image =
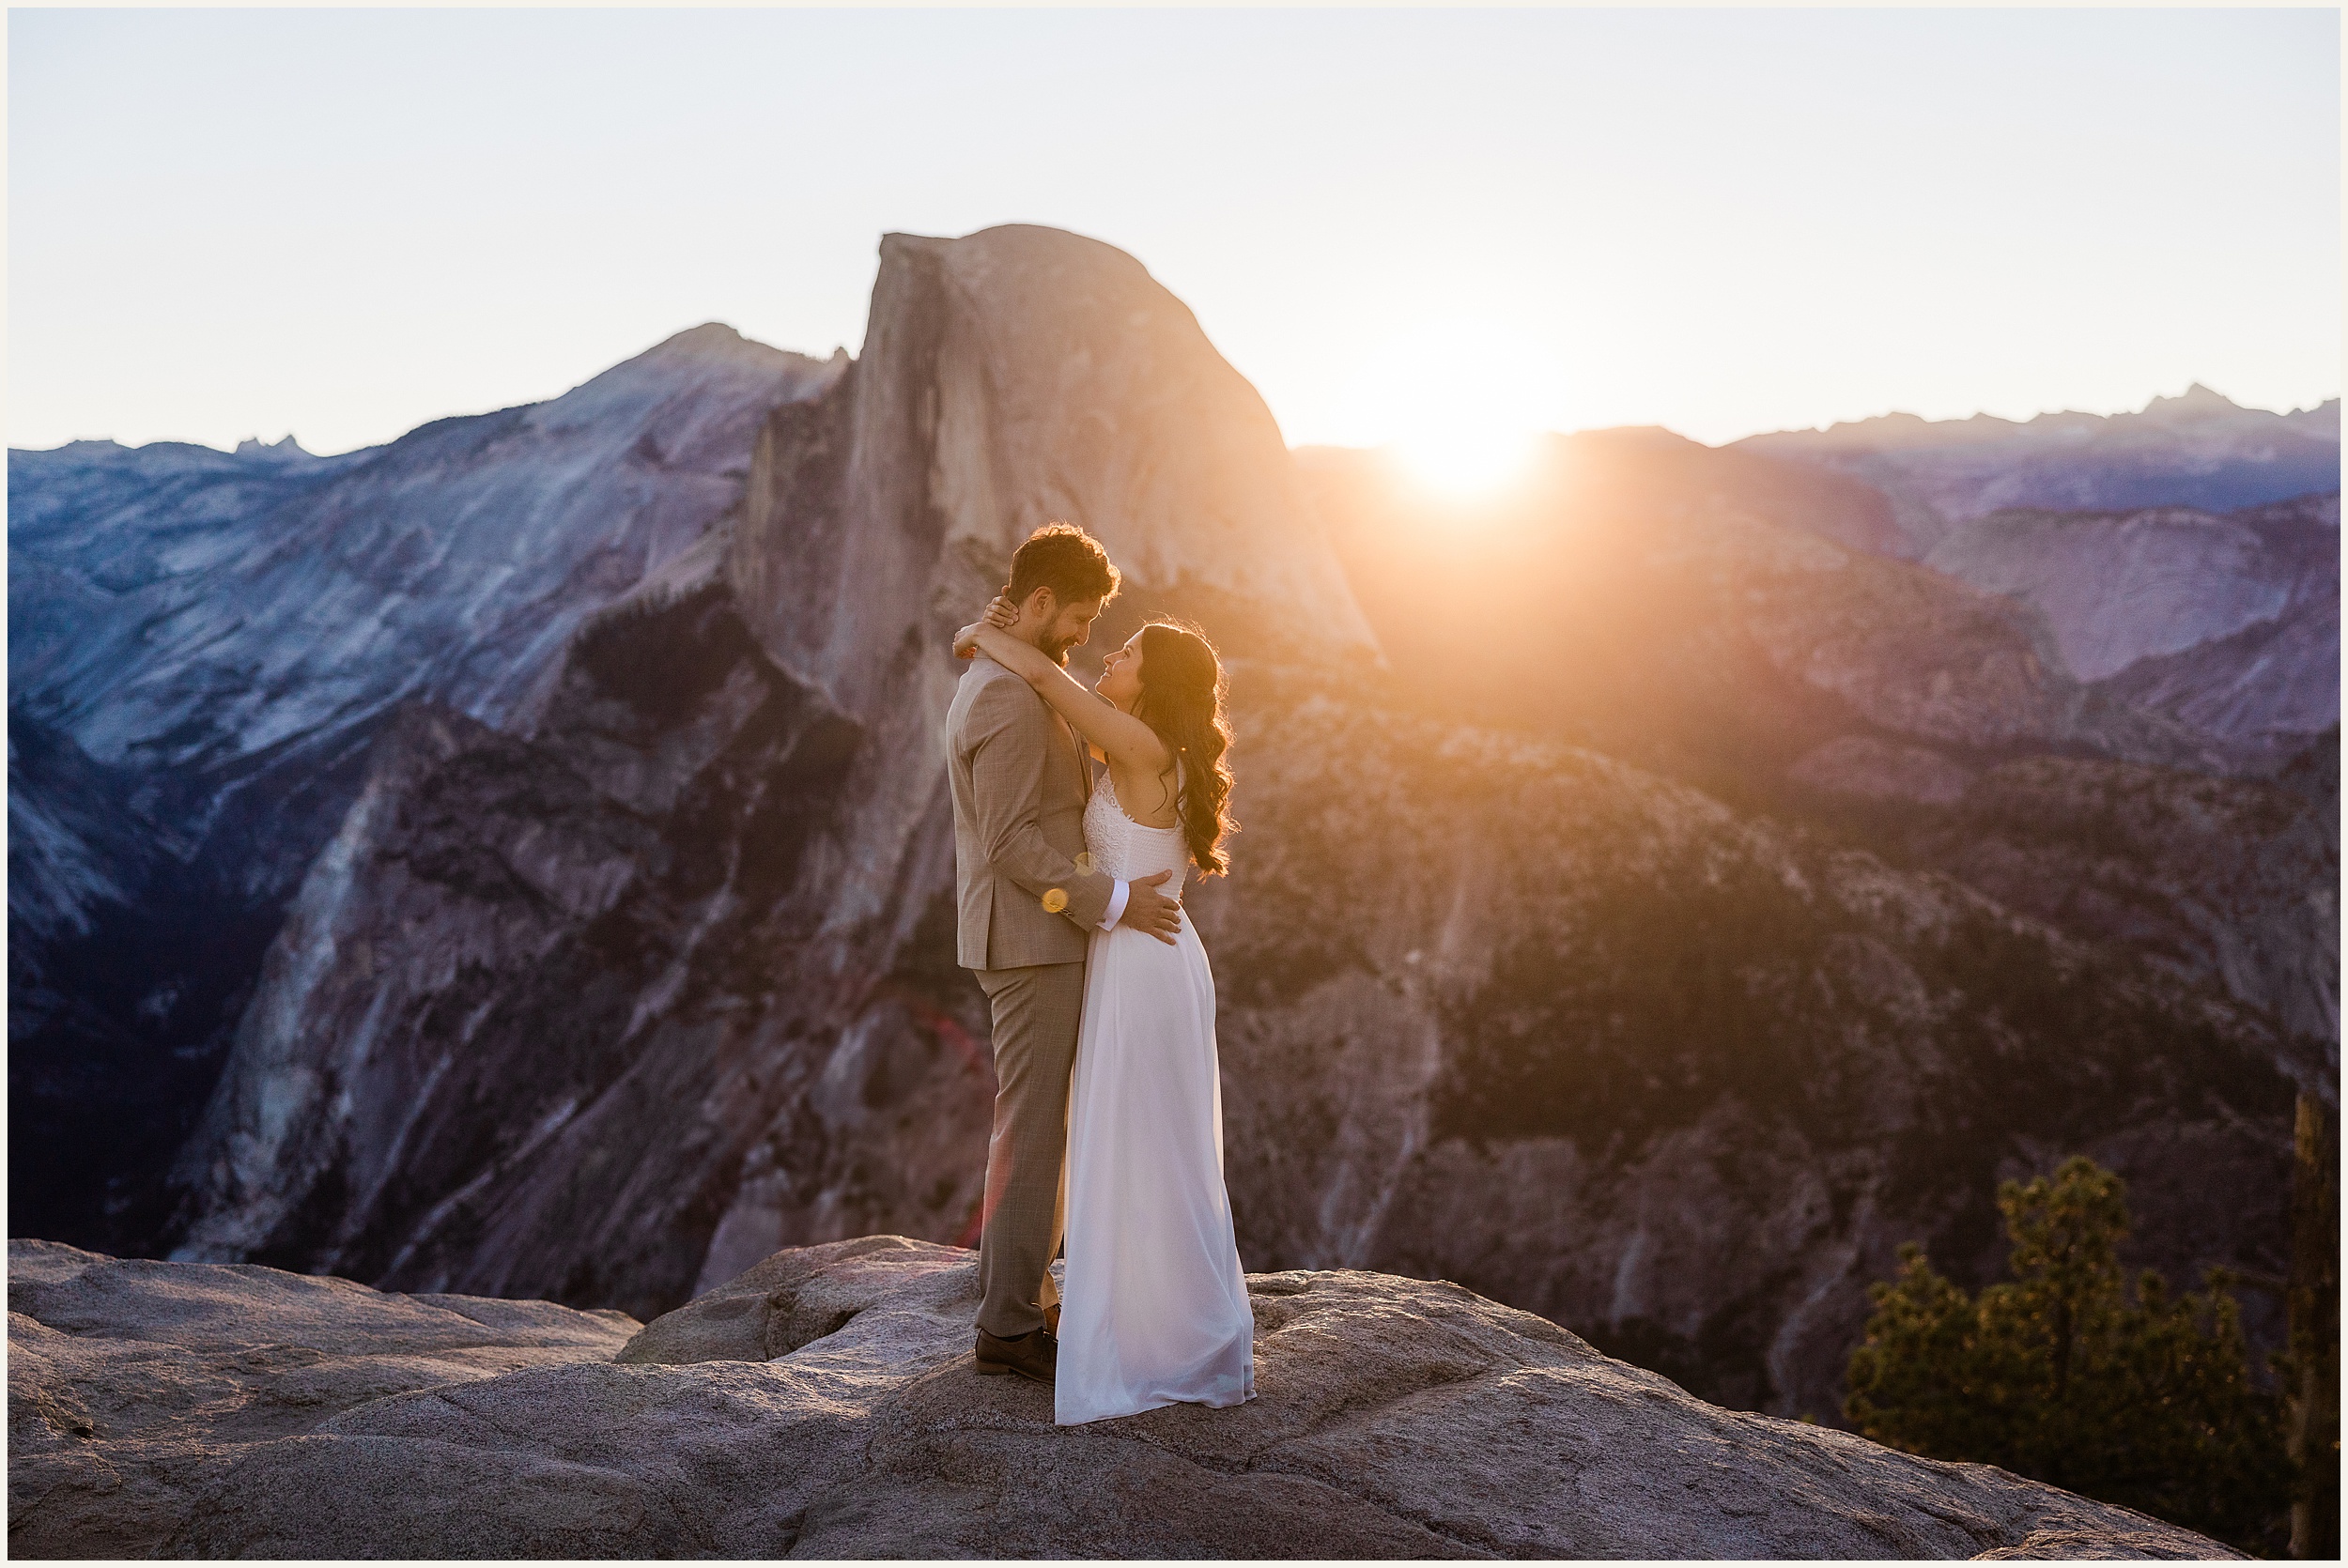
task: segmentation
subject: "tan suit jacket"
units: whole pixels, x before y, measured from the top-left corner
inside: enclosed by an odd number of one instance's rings
[[[962,677],[948,715],[948,747],[954,816],[958,904],[958,962],[965,968],[990,970],[1083,961],[1089,935],[1107,911],[1116,883],[1104,873],[1077,869],[1074,858],[1084,851],[1083,814],[1089,793],[1089,770],[1073,731],[1026,681],[981,653]]]

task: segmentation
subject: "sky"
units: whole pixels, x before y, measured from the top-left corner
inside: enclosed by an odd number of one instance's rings
[[[1903,410],[1933,418],[2130,409],[2199,380],[2253,407],[2309,407],[2340,391],[2340,40],[2337,10],[10,10],[8,21],[8,444],[283,437],[326,453],[385,441],[429,419],[548,398],[703,320],[816,356],[859,347],[880,236],[1045,223],[1113,243],[1142,260],[1263,395],[1291,443],[1380,444],[1428,420],[1491,419],[1558,430],[1657,423],[1707,442]]]

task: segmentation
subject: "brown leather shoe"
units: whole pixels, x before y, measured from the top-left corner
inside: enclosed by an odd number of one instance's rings
[[[1014,1373],[1048,1386],[1056,1380],[1057,1341],[1049,1328],[1040,1328],[1025,1335],[1008,1339],[999,1338],[980,1328],[975,1355],[978,1372],[983,1376]]]

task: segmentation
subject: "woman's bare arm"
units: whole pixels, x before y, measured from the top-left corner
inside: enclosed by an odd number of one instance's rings
[[[954,641],[956,653],[972,647],[1028,682],[1078,732],[1101,748],[1109,758],[1144,776],[1153,776],[1165,773],[1171,760],[1163,743],[1146,723],[1120,710],[1082,684],[1035,647],[981,621],[963,629]]]

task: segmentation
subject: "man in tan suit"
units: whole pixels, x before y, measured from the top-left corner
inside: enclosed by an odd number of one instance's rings
[[[998,1089],[990,1141],[981,1242],[977,1369],[1052,1381],[1058,1345],[1046,1313],[1057,1297],[1047,1269],[1061,1241],[1064,1215],[1062,1176],[1070,1087],[1084,992],[1088,933],[1124,923],[1171,943],[1179,927],[1179,904],[1158,888],[1167,873],[1125,883],[1089,869],[1082,824],[1092,776],[1077,737],[1025,680],[979,656],[961,680],[947,720],[957,867],[959,963],[973,970],[990,1000]],[[1020,610],[1009,631],[1063,664],[1068,648],[1087,641],[1091,622],[1117,590],[1119,575],[1099,545],[1077,528],[1055,525],[1039,530],[1015,553],[1007,596]]]

